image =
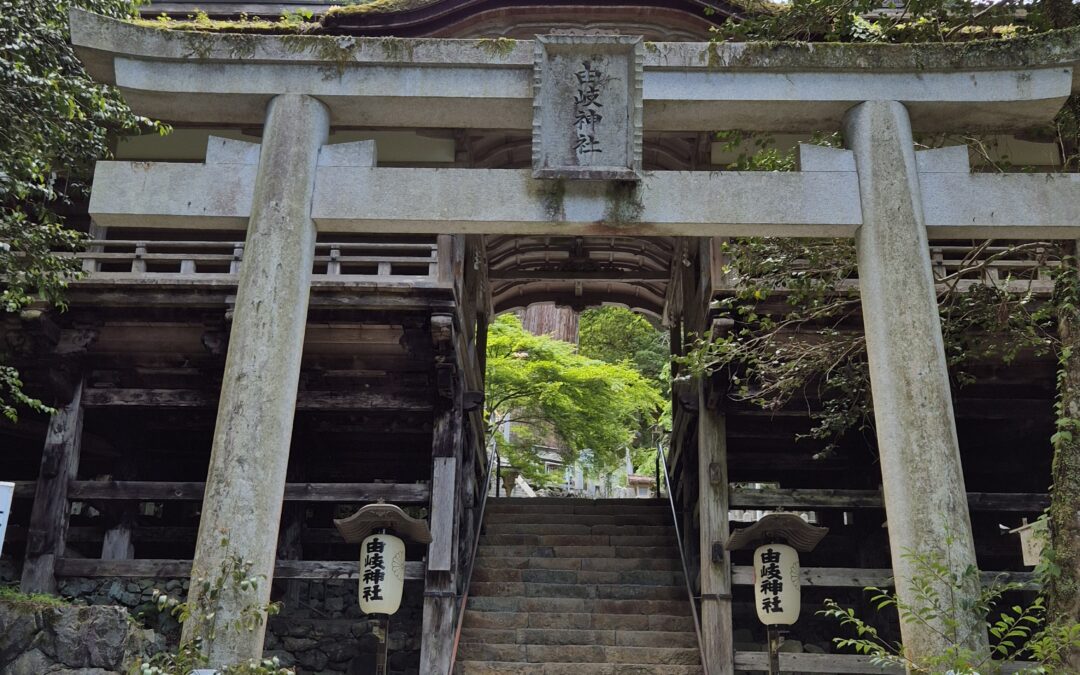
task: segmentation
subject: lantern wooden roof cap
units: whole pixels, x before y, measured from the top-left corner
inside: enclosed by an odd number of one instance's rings
[[[772,513],[764,516],[750,526],[737,530],[730,535],[725,545],[726,550],[747,549],[765,543],[786,543],[801,552],[811,552],[828,532],[828,528],[810,525],[798,515],[793,513]]]
[[[397,505],[382,503],[376,503],[364,506],[347,518],[334,520],[334,524],[345,540],[350,543],[359,543],[377,529],[388,529],[405,538],[425,545],[433,540],[426,521],[410,517]]]

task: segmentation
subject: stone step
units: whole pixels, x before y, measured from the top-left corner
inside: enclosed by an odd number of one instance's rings
[[[640,558],[644,559],[663,558],[680,559],[677,545],[661,546],[558,546],[520,545],[490,545],[478,547],[477,558],[504,557],[571,558],[618,558],[631,559]]]
[[[587,500],[563,498],[489,500],[459,646],[457,674],[558,675],[691,675],[701,672],[698,646],[668,502],[659,500]]]
[[[704,671],[700,666],[679,665],[567,663],[554,663],[540,664],[482,661],[458,661],[455,670],[455,675],[702,675]]]
[[[665,615],[684,617],[691,617],[689,600],[684,596],[680,599],[622,599],[563,597],[470,596],[467,605],[469,610],[480,612],[543,613],[571,613]]]
[[[491,497],[487,501],[487,505],[496,507],[519,506],[533,508],[554,505],[591,506],[632,506],[662,508],[669,508],[669,501],[665,498],[607,498],[593,499],[574,497],[546,497],[524,498]]]
[[[525,628],[475,628],[464,626],[461,636],[461,643],[536,645],[583,645],[672,648],[697,648],[697,640],[695,634],[691,632],[656,631],[650,630],[639,631],[610,629]]]
[[[538,663],[600,663],[701,665],[698,648],[682,647],[642,647],[591,645],[560,645],[460,643],[457,656],[464,661],[492,661]]]
[[[557,513],[526,511],[514,512],[501,512],[485,510],[484,519],[486,524],[520,523],[525,524],[557,524],[571,522],[582,525],[672,525],[672,518],[670,510],[644,513],[626,513],[601,515],[591,514],[573,514],[572,521],[568,521],[566,513]]]
[[[523,628],[547,628],[613,630],[693,632],[694,622],[688,611],[686,616],[629,614],[576,613],[570,612],[559,613],[553,612],[490,612],[478,611],[471,609],[466,609],[463,628],[485,628],[500,629]]]
[[[519,514],[523,513],[536,514],[588,515],[595,516],[647,515],[671,517],[670,509],[651,506],[591,506],[553,505],[533,507],[513,505],[507,506],[494,506],[488,505],[484,513],[499,514]]]
[[[562,557],[491,557],[477,557],[474,575],[479,569],[556,570],[582,570],[606,572],[637,570],[682,571],[681,562],[677,556],[665,558],[640,558],[588,557],[584,558]]]
[[[599,584],[617,584],[637,586],[684,586],[683,575],[679,572],[672,571],[638,570],[610,571],[529,569],[475,568],[472,575],[472,583],[499,582],[549,583],[558,584],[580,584],[584,585]]]
[[[673,532],[668,536],[639,536],[592,534],[577,535],[553,534],[485,534],[480,537],[480,546],[509,546],[522,545],[547,546],[677,546]]]
[[[673,600],[686,599],[687,593],[685,586],[663,586],[612,584],[548,583],[496,581],[494,582],[475,582],[470,584],[470,594],[474,597],[576,598],[597,599],[655,600]]]
[[[572,520],[558,523],[545,523],[541,524],[516,522],[488,523],[483,526],[484,535],[570,535],[585,536],[589,535],[626,536],[649,536],[671,538],[675,536],[674,528],[669,525],[602,524],[583,524],[578,522],[576,515]]]

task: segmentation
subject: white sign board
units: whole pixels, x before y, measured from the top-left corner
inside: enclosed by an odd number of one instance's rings
[[[11,482],[0,482],[0,554],[2,554],[6,531],[10,513],[15,484]]]

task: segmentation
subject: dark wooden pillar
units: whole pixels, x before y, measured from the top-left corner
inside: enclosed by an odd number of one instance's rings
[[[282,519],[278,535],[277,560],[303,560],[302,538],[305,527],[307,503],[299,501],[285,501],[282,508]],[[294,483],[307,481],[307,469],[301,462],[306,453],[291,453],[286,476],[288,482]],[[294,609],[299,602],[302,587],[308,582],[294,579],[284,581],[284,593],[283,600],[286,606]],[[297,432],[305,426],[301,423],[294,430],[294,448],[298,443],[307,443],[309,436]]]
[[[64,555],[69,509],[68,496],[68,482],[76,477],[81,447],[83,413],[81,402],[83,385],[80,379],[74,389],[71,400],[57,410],[50,421],[43,453],[28,532],[26,550],[21,581],[21,590],[26,593],[55,593],[57,587],[55,575],[56,560]]]
[[[698,495],[700,534],[700,549],[701,627],[704,652],[709,672],[716,675],[730,675],[733,671],[733,642],[730,553],[723,546],[729,535],[727,446],[726,437],[726,422],[724,414],[710,405],[707,385],[703,382],[700,388],[698,428]]]
[[[133,509],[129,507],[123,509],[118,518],[117,522],[104,533],[101,556],[101,560],[126,560],[134,558],[134,546],[132,538],[135,522],[135,515]]]
[[[121,501],[106,501],[95,504],[102,514],[107,526],[103,539],[101,554],[101,560],[125,560],[134,558],[134,546],[133,535],[137,520],[137,502],[125,500]],[[138,480],[140,476],[138,469],[138,453],[136,445],[133,443],[122,448],[123,455],[113,468],[112,479],[121,481]]]
[[[458,579],[458,561],[460,510],[459,486],[463,484],[461,473],[463,438],[462,386],[453,351],[454,335],[452,316],[436,315],[432,317],[432,332],[437,358],[438,393],[433,422],[433,455],[431,491],[430,527],[433,539],[429,546],[425,581],[420,672],[432,675],[448,675],[452,656]]]

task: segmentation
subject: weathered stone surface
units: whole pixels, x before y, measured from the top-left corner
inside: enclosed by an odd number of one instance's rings
[[[76,605],[57,607],[36,602],[0,602],[0,672],[10,675],[41,675],[45,673],[69,673],[81,675],[111,675],[125,672],[138,656],[161,647],[161,642],[152,632],[140,629],[133,624],[126,609],[120,607]]]
[[[327,675],[344,674],[368,675],[376,644],[370,633],[374,620],[367,618],[327,618],[329,607],[342,604],[351,609],[357,606],[357,584],[353,581],[297,581],[301,602],[294,604],[286,603],[281,614],[271,618],[266,635],[264,657],[278,657],[283,666],[296,666],[298,654],[308,652],[322,652],[327,664],[320,672]],[[401,610],[394,616],[391,646],[397,651],[391,655],[390,675],[418,675],[420,617],[422,601],[419,585],[407,587]],[[61,589],[65,596],[93,604],[108,603],[113,580],[103,579],[68,578],[61,581]],[[0,655],[11,642],[25,643],[38,634],[33,620],[25,621],[0,613]],[[179,636],[175,621],[162,620],[155,607],[143,602],[139,593],[139,603],[129,607],[133,615],[142,610],[142,619],[173,641]],[[167,589],[179,596],[186,587],[188,580],[138,579],[125,583],[136,583],[140,589]],[[59,671],[88,675],[97,671],[82,669]],[[310,653],[304,660],[318,663],[322,657]],[[162,648],[161,636],[156,637],[155,648]],[[0,673],[6,673],[0,660]]]
[[[121,86],[130,105],[142,114],[176,121],[259,125],[266,99],[285,90],[319,96],[331,106],[335,124],[347,126],[530,129],[532,125],[533,45],[528,41],[513,42],[508,53],[491,54],[463,40],[403,40],[402,49],[386,50],[379,38],[350,40],[347,46],[330,36],[201,35],[198,49],[192,49],[190,34],[132,26],[76,10],[72,15],[72,39],[94,77]],[[1048,122],[1074,87],[1068,65],[1080,61],[1075,39],[1050,35],[1018,40],[1008,49],[966,44],[914,45],[815,45],[656,43],[644,52],[644,114],[651,131],[710,131],[720,128],[809,131],[836,128],[848,107],[861,101],[892,98],[910,104],[920,130],[956,130],[1023,128]],[[341,70],[337,77],[321,78],[319,66]],[[343,64],[325,55],[345,52],[351,57]],[[206,96],[190,96],[194,86]]]
[[[641,36],[547,35],[537,37],[534,68],[533,175],[538,178],[636,180],[640,177],[642,142],[642,68],[643,44]]]
[[[860,178],[863,224],[856,237],[863,315],[893,570],[899,599],[913,606],[920,606],[914,580],[922,575],[910,555],[929,556],[957,571],[977,567],[936,295],[928,249],[921,194],[908,111],[896,101],[871,101],[855,107],[848,115],[844,135],[854,152]],[[901,622],[904,647],[916,662],[947,649],[943,617],[930,623]],[[956,613],[959,634],[969,636],[962,646],[978,651],[987,650],[985,629],[974,614]],[[979,582],[976,576],[964,590],[971,602],[977,598]],[[934,583],[935,592],[945,595],[954,591],[945,583]]]
[[[318,100],[286,93],[273,99],[267,110],[244,256],[239,276],[236,301],[191,578],[204,578],[211,583],[236,558],[252,564],[248,574],[272,579],[306,323],[316,232],[309,216],[319,150],[328,137],[329,113]],[[204,642],[210,666],[220,666],[262,656],[265,624],[249,632],[231,628],[246,607],[263,605],[269,601],[270,583],[262,583],[251,593],[227,587],[216,604],[209,627],[192,620],[184,624],[184,637],[214,636]],[[187,599],[197,607],[202,600],[202,586],[194,583]],[[325,667],[325,655],[313,662]]]

